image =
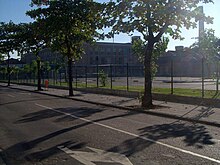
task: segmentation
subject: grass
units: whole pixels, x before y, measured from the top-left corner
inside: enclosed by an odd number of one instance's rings
[[[202,97],[202,93],[200,89],[196,89],[178,88],[174,88],[173,93],[175,95],[193,97]],[[216,98],[220,99],[220,93],[216,94],[216,91],[212,90],[205,90],[204,93],[204,97],[207,98]],[[171,89],[169,88],[153,88],[152,91],[153,93],[164,94],[171,94]],[[141,86],[129,86],[128,90],[130,91],[143,92],[144,90],[145,89]],[[52,81],[50,81],[50,85],[61,86],[67,87],[69,83],[65,82],[61,82],[55,83]],[[117,90],[127,90],[127,86],[114,86],[116,85],[112,86],[112,89]],[[77,88],[86,88],[86,83],[78,82],[77,83]],[[93,83],[87,83],[87,88],[96,88],[97,86],[95,82]],[[104,87],[98,87],[100,88],[107,89],[111,89],[110,83]],[[73,86],[74,87],[76,87],[76,83],[74,81]],[[26,83],[27,81],[18,81],[20,82],[24,82]],[[35,81],[35,85],[37,82],[38,81]],[[11,82],[17,82],[15,81],[11,80],[13,81]],[[32,82],[34,85],[34,81],[32,81]],[[29,84],[30,82],[31,81],[28,81]]]

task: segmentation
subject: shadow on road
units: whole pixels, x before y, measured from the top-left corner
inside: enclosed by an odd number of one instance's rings
[[[79,143],[68,141],[63,143],[62,143],[52,147],[50,147],[44,150],[31,153],[26,155],[25,158],[26,160],[34,162],[38,161],[38,162],[48,158],[57,154],[61,152],[61,150],[57,148],[60,146],[68,146],[68,148],[74,150],[82,148],[87,144],[85,143]]]
[[[139,129],[140,133],[140,136],[150,140],[148,141],[141,138],[135,138],[124,141],[123,143],[110,149],[109,151],[113,152],[117,152],[130,156],[138,152],[142,151],[146,149],[156,142],[159,141],[166,139],[173,138],[181,138],[186,146],[193,146],[199,149],[203,148],[206,145],[211,145],[216,144],[211,140],[213,139],[211,135],[207,132],[205,127],[200,125],[193,125],[178,123],[174,122],[176,123],[166,124],[154,125],[147,127],[146,127]]]
[[[21,142],[14,145],[13,145],[7,149],[2,152],[3,157],[6,161],[6,164],[25,164],[28,162],[26,161],[34,163],[35,162],[39,162],[49,158],[58,154],[59,153],[63,152],[57,148],[59,147],[57,146],[69,146],[69,148],[76,149],[78,149],[83,147],[87,144],[85,143],[79,143],[70,141],[66,141],[61,143],[55,144],[54,146],[46,148],[46,147],[42,150],[39,151],[39,149],[36,150],[34,147],[41,142],[43,142],[43,141],[36,139],[35,140],[27,142]]]
[[[130,156],[138,152],[142,151],[146,149],[156,142],[166,139],[170,139],[179,138],[183,141],[186,146],[192,146],[198,149],[202,148],[206,145],[211,145],[216,144],[211,140],[213,139],[207,130],[205,126],[194,124],[185,124],[177,122],[172,122],[174,123],[167,124],[151,125],[153,126],[144,127],[138,130],[141,137],[148,139],[153,139],[148,141],[141,138],[137,137],[127,140],[120,144],[108,150],[111,152],[115,152]],[[62,129],[56,131],[35,139],[28,142],[22,142],[14,145],[5,150],[4,153],[11,155],[16,155],[30,161],[42,160],[51,156],[58,152],[57,147],[60,143],[42,151],[31,151],[39,144],[66,133],[71,131],[77,129],[93,124],[95,122],[99,122],[113,119],[121,117],[125,117],[133,115],[138,114],[137,112],[125,111],[123,114],[115,115],[97,119],[90,122],[86,122]],[[66,108],[61,108],[54,110],[59,111],[74,115],[77,118],[69,117],[69,118],[61,113],[46,109],[41,111],[28,114],[23,116],[23,118],[15,122],[20,123],[31,122],[48,118],[57,117],[54,122],[59,122],[69,120],[74,120],[80,117],[87,117],[99,112],[103,111],[102,108],[90,108],[86,107],[76,108],[68,107]],[[83,144],[77,145],[80,147],[86,144],[82,143]],[[70,144],[62,144],[66,146]],[[29,153],[25,152],[29,150]]]
[[[103,111],[102,109],[94,108],[83,107],[75,108],[71,107],[67,107],[65,108],[59,108],[55,109],[56,111],[55,111],[48,109],[43,110],[27,114],[23,116],[22,115],[22,119],[20,119],[13,123],[16,123],[14,124],[21,123],[32,122],[45,119],[56,117],[60,117],[54,120],[56,121],[54,122],[69,121],[76,119],[70,116],[65,115],[62,113],[66,113],[77,116],[78,117],[87,117],[92,115],[96,113],[102,112]],[[59,112],[55,112],[57,111],[61,111]]]
[[[29,99],[23,99],[22,97],[22,100],[15,101],[9,102],[4,103],[0,104],[0,106],[8,105],[11,104],[22,103],[35,101],[44,100],[44,101],[47,100],[56,100],[60,98],[43,98]]]

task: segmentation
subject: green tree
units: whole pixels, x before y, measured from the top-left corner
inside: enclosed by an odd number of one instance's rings
[[[18,79],[18,75],[21,70],[22,69],[17,66],[12,66],[11,69],[11,73],[15,74],[14,75],[14,79],[15,77],[17,81]]]
[[[58,82],[57,78],[58,72],[61,70],[59,69],[65,68],[65,64],[64,60],[65,62],[64,58],[58,59],[57,58],[53,61],[52,62],[54,74],[54,78],[55,80],[54,81],[56,82],[53,82],[57,84]]]
[[[48,77],[49,74],[50,69],[51,71],[51,66],[50,62],[46,61],[45,60],[42,64],[42,70],[45,74],[48,79],[49,75]]]
[[[0,63],[2,63],[3,62],[5,58],[4,54],[1,54],[0,52]]]
[[[90,0],[74,0],[76,1],[68,0],[61,0],[59,1],[50,1],[48,6],[44,8],[39,8],[28,12],[28,15],[35,19],[39,22],[45,21],[48,29],[48,33],[52,38],[51,42],[51,46],[52,50],[58,51],[67,58],[68,62],[69,91],[69,96],[73,95],[72,79],[73,81],[72,72],[72,62],[74,62],[81,58],[82,53],[84,52],[83,47],[83,43],[94,41],[94,37],[100,37],[99,33],[95,30],[103,26],[100,13],[103,8],[101,4],[94,2]]]
[[[7,73],[7,68],[5,67],[0,67],[0,72],[2,76],[2,80],[5,80],[7,78],[5,77]]]
[[[219,38],[215,36],[215,31],[212,29],[206,29],[203,34],[198,41],[191,45],[190,48],[191,48],[193,52],[198,52],[205,60],[208,70],[208,75],[212,75],[210,73],[211,64],[212,65],[214,61],[215,62],[219,55],[220,49],[220,48],[217,43],[218,43],[219,39]]]
[[[1,22],[0,25],[0,54],[3,54],[7,56],[7,72],[8,82],[8,86],[10,86],[11,76],[10,59],[10,53],[11,53],[19,47],[19,44],[18,39],[16,35],[19,29],[18,30],[18,25],[15,24],[11,21],[8,23]]]
[[[47,27],[45,26],[44,22],[38,23],[40,22],[34,21],[36,22],[25,24],[20,24],[21,31],[22,37],[22,46],[23,44],[22,52],[28,53],[32,53],[36,56],[37,68],[37,78],[38,80],[37,85],[38,83],[37,88],[38,90],[42,90],[41,85],[41,57],[39,56],[39,52],[46,47],[46,46],[49,42],[50,38],[49,36],[45,35],[44,31],[45,31]]]
[[[151,68],[152,78],[156,75],[158,66],[156,62],[161,55],[166,51],[169,40],[168,38],[163,37],[159,42],[155,43],[154,49],[153,50],[152,57]],[[140,39],[137,40],[133,42],[132,47],[133,54],[137,56],[139,61],[144,64],[144,55],[145,49],[147,45],[148,44]]]
[[[31,73],[31,68],[30,64],[25,64],[23,67],[23,72],[25,73],[26,81],[27,83],[28,81],[28,80],[30,76],[30,75],[32,72]]]
[[[123,32],[124,33],[133,33],[135,30],[141,33],[146,44],[144,54],[144,75],[145,79],[144,88],[144,93],[142,101],[142,107],[149,108],[152,104],[152,79],[151,66],[154,47],[156,43],[160,41],[162,36],[166,33],[175,39],[182,39],[181,34],[181,28],[184,27],[187,29],[196,27],[196,20],[201,19],[210,24],[212,20],[210,17],[206,17],[203,13],[201,13],[198,7],[202,1],[204,3],[214,2],[211,0],[168,0],[164,1],[158,0],[137,0],[117,0],[117,2],[110,2],[106,11],[107,11],[104,15],[109,21],[108,26],[112,26],[112,31],[115,33]]]
[[[34,77],[34,82],[35,84],[35,80],[38,69],[37,66],[37,61],[35,60],[33,60],[30,65],[30,67],[32,75],[34,75],[33,79]]]

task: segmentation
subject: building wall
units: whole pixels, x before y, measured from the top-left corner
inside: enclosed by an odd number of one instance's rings
[[[124,65],[128,63],[130,65],[141,65],[138,60],[136,56],[132,54],[131,45],[132,47],[131,43],[110,43],[102,42],[98,42],[92,45],[90,44],[86,44],[85,47],[85,53],[80,60],[76,62],[76,65],[90,65],[103,64],[101,65],[108,64],[115,64]]]
[[[80,74],[80,72],[84,72],[86,65],[89,73],[91,71],[91,75],[97,72],[96,64],[98,64],[100,68],[104,70],[110,75],[110,65],[114,65],[112,72],[116,75],[121,76],[126,75],[127,70],[126,65],[129,64],[129,76],[144,76],[143,69],[143,65],[139,62],[137,57],[132,52],[132,43],[116,43],[98,42],[93,44],[85,44],[84,46],[85,50],[85,54],[82,55],[82,58],[75,62],[73,66],[76,67],[76,66],[80,67],[77,72]],[[171,76],[171,61],[173,61],[173,76],[183,76],[185,77],[190,76],[194,76],[201,77],[202,63],[201,56],[193,54],[192,52],[188,52],[183,49],[180,45],[175,51],[170,51],[166,52],[159,58],[157,62],[158,66],[158,71],[156,76]],[[39,54],[43,62],[44,61],[48,61],[52,62],[56,61],[59,62],[63,59],[62,55],[58,53],[54,53],[49,49],[43,49]],[[21,57],[21,61],[25,63],[30,63],[37,58],[32,54],[26,54]],[[216,66],[212,65],[208,69],[207,65],[204,65],[205,75],[209,77],[215,72]]]
[[[53,62],[60,61],[62,59],[62,55],[61,54],[57,52],[52,52],[49,48],[45,48],[47,49],[44,49],[39,52],[39,56],[40,56],[42,61],[46,61]],[[22,55],[21,56],[21,60],[23,63],[30,64],[32,61],[37,59],[35,55],[32,53],[27,53]]]

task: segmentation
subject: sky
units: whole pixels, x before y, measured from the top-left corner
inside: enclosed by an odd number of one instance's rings
[[[26,11],[31,10],[30,4],[31,0],[0,0],[0,22],[8,22],[11,20],[15,23],[28,22],[33,21],[27,16],[25,15]],[[205,14],[210,16],[214,18],[213,22],[214,23],[209,25],[205,25],[205,28],[211,28],[215,30],[215,35],[220,38],[220,21],[219,17],[220,13],[220,0],[214,0],[214,4],[207,4],[203,5]],[[198,36],[198,28],[194,29],[189,29],[191,30],[182,29],[182,35],[185,39],[183,41],[170,39],[167,50],[175,50],[175,46],[181,46],[188,47],[197,40],[193,39],[194,38]],[[130,36],[126,34],[122,34],[118,35],[115,35],[114,40],[114,42],[121,43],[127,43],[131,41],[131,36]],[[113,39],[105,39],[106,42],[113,42]],[[96,0],[99,2],[106,2],[109,0]],[[16,55],[12,55],[12,57],[16,57]],[[138,33],[133,34],[138,36]]]

